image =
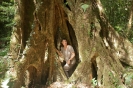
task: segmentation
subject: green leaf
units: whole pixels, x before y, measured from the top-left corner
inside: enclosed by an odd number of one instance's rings
[[[133,73],[128,73],[125,78],[125,84],[127,84],[127,85],[132,83],[133,77]]]
[[[66,2],[65,5],[68,5],[68,2]]]
[[[86,9],[90,6],[88,4],[85,4],[81,5],[81,7],[85,13]]]

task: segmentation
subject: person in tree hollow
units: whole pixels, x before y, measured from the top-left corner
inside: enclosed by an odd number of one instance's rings
[[[75,53],[73,47],[72,46],[67,44],[67,40],[66,39],[62,39],[61,44],[62,44],[61,51],[58,51],[56,48],[56,52],[57,52],[59,56],[63,57],[65,62],[66,62],[64,66],[63,64],[63,68],[67,77],[69,78],[70,77],[70,73],[69,72],[74,66],[76,62],[76,59],[73,57],[75,57]]]

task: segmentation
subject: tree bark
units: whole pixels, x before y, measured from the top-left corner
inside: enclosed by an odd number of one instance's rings
[[[13,42],[13,36],[11,42],[11,52],[17,53],[13,58],[17,58],[18,52],[21,48],[18,48],[18,51],[12,51],[16,43],[17,44],[21,44],[23,47],[22,51],[22,55],[14,65],[17,73],[17,81],[14,86],[15,88],[25,86],[30,87],[39,85],[43,86],[48,85],[56,81],[66,81],[67,79],[65,75],[62,67],[55,52],[55,48],[60,48],[60,42],[63,37],[67,38],[69,43],[73,46],[76,54],[76,66],[72,75],[68,80],[71,82],[80,83],[84,83],[91,87],[92,83],[92,79],[96,79],[98,84],[96,86],[106,88],[110,87],[114,88],[120,86],[124,87],[122,79],[124,69],[120,61],[121,61],[129,65],[133,66],[132,55],[133,50],[132,45],[127,39],[125,39],[118,34],[109,23],[106,18],[101,2],[98,0],[92,0],[88,1],[84,0],[67,0],[68,4],[64,6],[65,1],[61,0],[44,0],[42,1],[38,0],[34,0],[34,3],[30,0],[29,7],[25,4],[27,2],[24,0],[19,0],[17,4],[20,10],[19,17],[20,15],[20,23],[16,33],[20,38],[19,42]],[[33,22],[33,28],[31,31],[30,22]],[[27,12],[30,10],[32,12]],[[19,2],[23,2],[22,4]],[[11,35],[14,36],[14,34]],[[33,20],[34,16],[34,21]],[[92,38],[91,36],[92,33]]]

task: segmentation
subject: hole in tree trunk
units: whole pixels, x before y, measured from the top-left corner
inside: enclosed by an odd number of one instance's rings
[[[79,56],[78,47],[78,43],[76,37],[75,32],[72,27],[70,23],[67,21],[66,21],[68,28],[70,39],[73,47],[75,51],[75,57],[78,65],[79,61],[80,63]]]
[[[78,47],[78,43],[76,37],[75,32],[73,28],[70,23],[66,20],[67,25],[69,33],[70,39],[71,42],[75,52],[76,63],[73,68],[72,68],[70,72],[70,77],[74,71],[79,63],[80,62],[79,57]]]
[[[92,62],[92,74],[93,78],[97,79],[97,71],[94,64]]]
[[[39,31],[41,31],[41,25],[39,23]]]
[[[75,54],[76,63],[75,64],[71,69],[69,72],[69,76],[71,76],[74,71],[75,70],[77,66],[80,61],[79,58],[78,45],[78,44],[75,33],[70,23],[66,20],[67,28],[68,26],[69,37],[72,47],[74,48]],[[54,36],[54,41],[55,47],[59,50],[60,50],[61,40],[64,36],[65,37],[63,33],[62,32],[63,29],[60,29],[59,26]],[[68,44],[69,44],[69,43],[68,42]]]
[[[78,0],[75,0],[75,4],[76,2]]]
[[[96,79],[97,81],[97,68],[96,57],[95,56],[91,59],[92,65],[91,63],[92,71],[92,77]]]
[[[35,6],[33,0],[28,0],[28,2],[24,0],[22,2],[22,6],[25,8],[21,9],[25,11],[21,11],[24,13],[21,14],[22,18],[22,25],[23,35],[23,39],[24,43],[23,41],[24,48],[26,46],[26,42],[28,39],[32,30],[32,29],[31,25],[30,27],[31,23],[33,23],[33,17],[34,19],[33,13],[35,9]],[[24,23],[23,24],[23,22],[24,22]]]
[[[129,67],[131,66],[126,63],[122,61],[120,61],[123,67]]]

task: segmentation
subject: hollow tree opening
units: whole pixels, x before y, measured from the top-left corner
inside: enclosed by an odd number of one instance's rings
[[[78,45],[77,39],[73,28],[71,24],[66,20],[66,23],[68,28],[70,39],[71,42],[75,52],[75,55],[76,63],[74,67],[70,72],[70,75],[72,75],[72,74],[76,68],[80,61],[79,58]]]
[[[69,71],[69,75],[71,76],[74,71],[75,70],[77,66],[80,61],[79,58],[78,45],[78,44],[75,33],[70,23],[66,20],[65,19],[65,23],[67,27],[67,30],[64,34],[63,30],[64,32],[64,28],[60,27],[56,27],[58,28],[54,30],[57,30],[55,31],[54,40],[55,47],[59,50],[61,49],[61,45],[60,47],[61,43],[61,39],[64,38],[68,39],[68,41],[69,39],[68,44],[72,45],[72,47],[73,47],[75,52],[75,56],[76,62],[72,69]],[[66,35],[68,34],[68,38]],[[67,31],[68,33],[66,33]]]
[[[96,79],[97,81],[97,70],[96,65],[96,61],[93,61],[91,65],[92,69],[92,77]]]
[[[29,36],[32,29],[33,19],[34,18],[33,13],[35,9],[35,8],[33,0],[29,0],[28,2],[25,0],[23,0],[22,5],[24,7],[22,7],[24,11],[20,11],[22,12],[20,13],[22,18],[21,22],[22,21],[21,25],[23,32],[23,42],[24,40],[23,44],[25,48],[26,45],[26,41],[27,41]]]
[[[69,32],[69,27],[68,28],[69,35],[70,39],[70,43],[69,41],[68,44],[71,44],[74,49],[75,53],[76,64],[75,62],[75,64],[69,72],[69,75],[70,77],[76,68],[79,62],[78,48],[78,46],[75,34],[72,28],[71,30],[70,28],[71,32]],[[59,27],[56,32],[56,34],[54,38],[55,47],[59,50],[61,50],[61,42],[62,38],[65,38],[63,33],[62,32],[62,31]],[[64,68],[65,63],[63,66]],[[70,24],[68,24],[69,25],[70,27]]]
[[[79,58],[78,45],[78,44],[75,33],[71,25],[68,21],[66,21],[69,33],[70,39],[70,40],[75,51],[76,56],[75,57],[78,63],[79,61],[80,63]]]

